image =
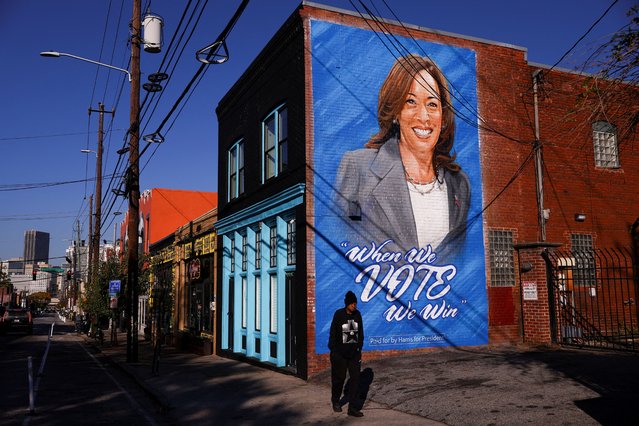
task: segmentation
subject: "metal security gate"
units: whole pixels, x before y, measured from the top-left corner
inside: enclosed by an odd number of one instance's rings
[[[553,341],[563,345],[633,351],[639,351],[639,330],[638,281],[636,268],[633,268],[632,254],[629,250],[619,249],[598,249],[592,250],[563,252],[557,251],[544,253],[549,273],[549,299],[551,310],[551,322]]]

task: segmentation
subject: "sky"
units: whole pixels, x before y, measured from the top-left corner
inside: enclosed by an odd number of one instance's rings
[[[118,150],[124,146],[129,120],[129,85],[125,73],[67,57],[47,58],[40,56],[41,51],[59,51],[126,69],[130,55],[128,42],[132,0],[0,0],[0,222],[0,260],[23,256],[24,232],[32,228],[50,234],[50,264],[63,264],[65,251],[75,237],[74,229],[79,223],[82,239],[88,240],[88,201],[95,188],[95,154],[80,150],[97,150],[98,112],[88,113],[102,102],[106,109],[103,166],[103,220],[102,239],[113,241],[113,212],[126,210],[126,200],[109,192],[119,181],[110,178],[129,158],[123,155],[118,169]],[[151,145],[140,158],[140,189],[163,188],[217,192],[217,119],[214,108],[299,4],[301,0],[251,0],[226,40],[229,56],[227,63],[208,66],[201,80],[171,115],[170,111],[199,68],[194,52],[213,43],[241,4],[240,0],[206,1],[142,0],[143,9],[162,17],[164,24],[162,53],[141,53],[142,84],[148,81],[148,75],[164,69],[171,77],[162,83],[164,90],[144,104],[141,135],[153,133],[163,121],[164,143]],[[632,0],[545,0],[530,1],[486,0],[413,1],[409,0],[324,0],[315,3],[363,13],[362,2],[382,17],[424,27],[526,48],[528,61],[552,66],[569,50],[570,54],[557,66],[576,70],[596,47],[609,40],[613,33],[626,24]],[[614,2],[610,10],[572,50],[573,46]],[[183,23],[174,39],[182,15]],[[195,17],[186,25],[193,10]],[[140,141],[141,151],[147,143]]]

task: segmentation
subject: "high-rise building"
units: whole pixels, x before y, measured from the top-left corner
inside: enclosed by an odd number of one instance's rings
[[[25,264],[36,264],[39,262],[43,262],[48,263],[49,257],[49,233],[33,230],[25,230],[24,251],[24,260]]]

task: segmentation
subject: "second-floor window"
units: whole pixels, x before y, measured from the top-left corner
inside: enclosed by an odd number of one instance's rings
[[[232,200],[244,193],[244,141],[240,140],[231,147],[228,152],[228,201]]]
[[[263,149],[262,164],[263,173],[262,178],[263,182],[278,175],[288,168],[288,120],[287,107],[282,105],[268,115],[262,124],[262,145]]]
[[[598,121],[592,124],[595,162],[596,167],[611,168],[615,168],[619,167],[619,162],[617,138],[617,132],[615,126],[605,121]]]

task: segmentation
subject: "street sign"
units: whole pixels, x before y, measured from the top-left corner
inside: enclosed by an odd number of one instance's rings
[[[121,281],[119,280],[111,280],[109,283],[109,296],[111,297],[115,297],[119,294],[120,290]]]
[[[40,267],[39,270],[45,272],[50,272],[63,273],[65,270],[63,268],[53,267]]]

